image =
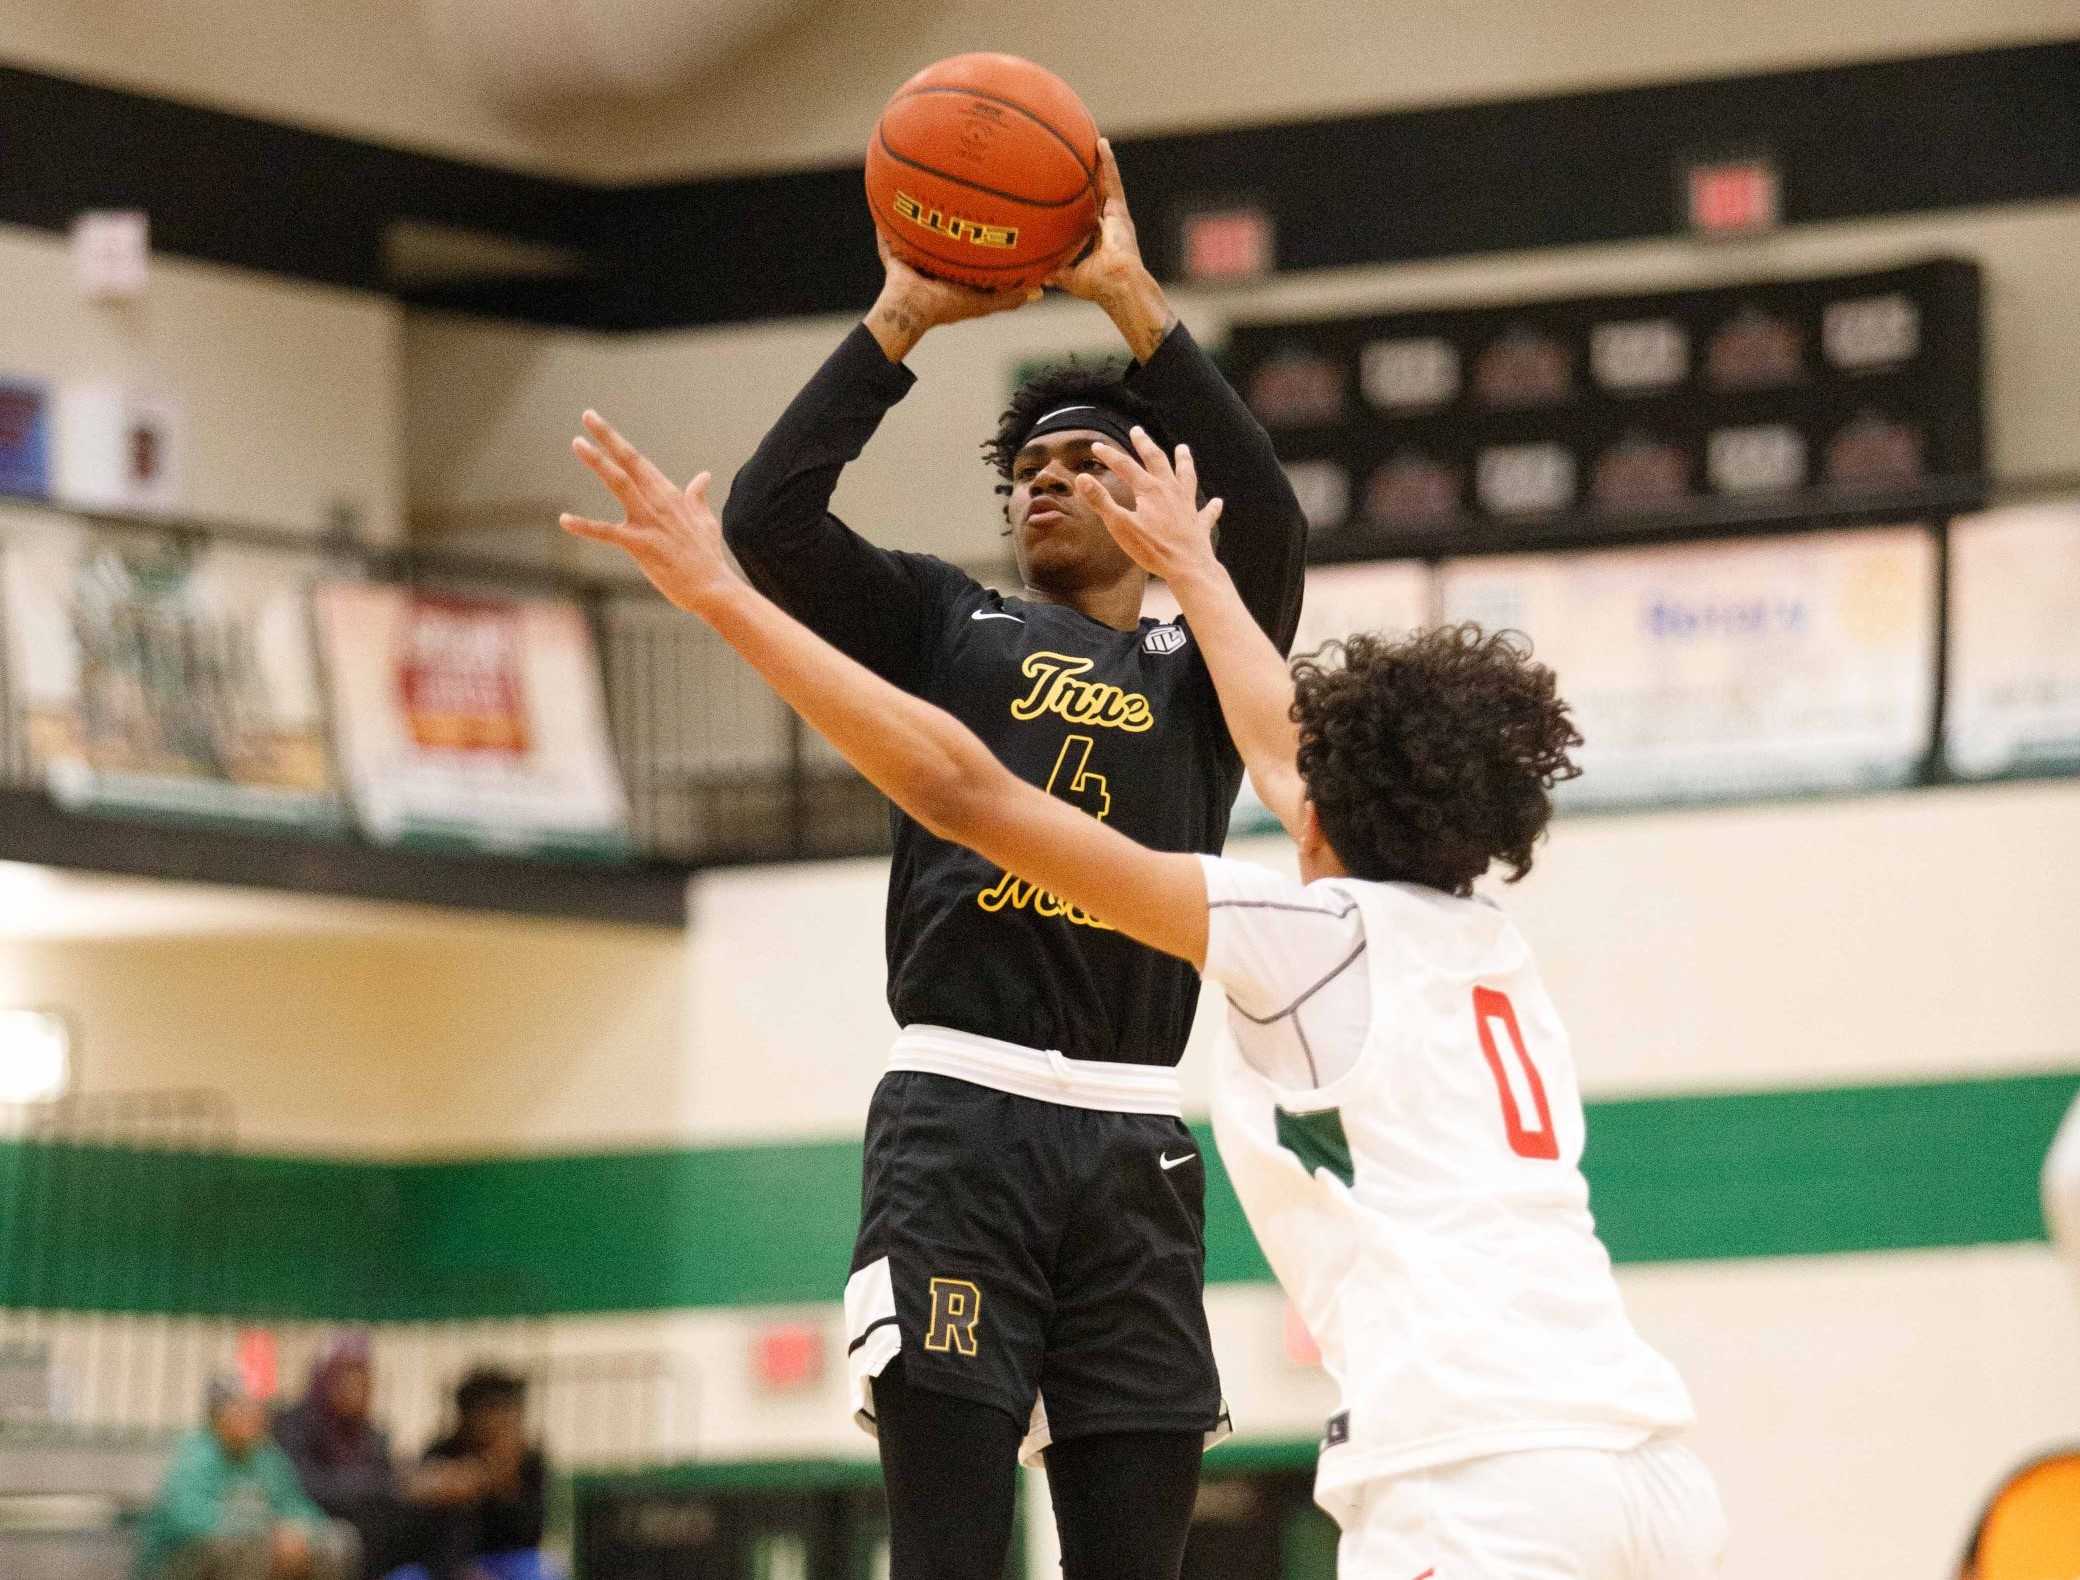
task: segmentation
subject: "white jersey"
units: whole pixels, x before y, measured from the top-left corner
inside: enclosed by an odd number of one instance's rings
[[[1508,1451],[1569,1448],[1627,1450],[1693,1419],[1690,1398],[1674,1368],[1634,1332],[1591,1216],[1580,1163],[1586,1127],[1567,1037],[1518,930],[1494,905],[1415,886],[1337,879],[1306,885],[1245,864],[1205,858],[1210,910],[1205,977],[1230,989],[1232,1038],[1219,1056],[1214,1118],[1222,1158],[1262,1248],[1318,1345],[1342,1405],[1326,1431],[1316,1495],[1340,1519],[1364,1482]]]

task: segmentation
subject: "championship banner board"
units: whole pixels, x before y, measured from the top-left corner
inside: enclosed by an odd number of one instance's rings
[[[1692,509],[1708,502],[1824,489],[1851,496],[1891,493],[1983,469],[1979,270],[1968,261],[1940,259],[1880,272],[1661,292],[1235,326],[1228,345],[1230,375],[1274,440],[1326,558],[1463,546],[1470,538],[1514,545]]]
[[[332,768],[310,641],[306,595],[317,561],[294,553],[215,546],[198,548],[167,537],[91,529],[25,513],[0,518],[5,547],[0,553],[13,706],[31,758],[60,802],[75,808],[340,831],[346,816]]]
[[[1926,528],[1900,526],[1762,540],[1608,552],[1453,560],[1439,569],[1442,616],[1523,631],[1555,673],[1585,741],[1575,756],[1584,773],[1555,791],[1563,808],[1621,806],[1892,787],[1913,781],[1927,754],[1933,725],[1936,547]]]
[[[318,627],[331,694],[335,737],[359,822],[375,840],[579,857],[618,858],[631,852],[627,806],[606,728],[601,678],[589,627],[580,608],[569,602],[457,596],[386,584],[326,583],[314,593]]]
[[[1433,622],[1433,577],[1428,567],[1416,562],[1395,561],[1318,567],[1308,572],[1300,618],[1292,650],[1295,657],[1312,653],[1328,641],[1363,632],[1398,637]],[[1279,825],[1245,780],[1231,819],[1231,836],[1276,830]],[[1161,582],[1151,582],[1144,599],[1143,617],[1172,621],[1180,614],[1175,599]]]
[[[1950,532],[1949,645],[1944,747],[1948,768],[1969,779],[2043,770],[2080,768],[2080,498],[2003,507],[1952,521]]]

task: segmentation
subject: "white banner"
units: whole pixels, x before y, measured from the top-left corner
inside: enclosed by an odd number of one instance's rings
[[[83,508],[115,511],[172,512],[183,498],[186,423],[179,399],[112,384],[65,384],[57,392],[52,496]]]
[[[567,602],[449,596],[382,584],[330,583],[316,589],[318,626],[332,696],[335,735],[359,819],[374,838],[607,857],[628,852],[627,806],[607,734],[600,674],[589,629],[580,608]]]
[[[1554,671],[1586,742],[1576,757],[1585,773],[1558,791],[1563,806],[1616,805],[1884,787],[1909,781],[1927,751],[1933,706],[1935,548],[1924,528],[1898,526],[1761,540],[1584,554],[1458,560],[1441,568],[1443,617],[1522,630]]]
[[[2080,499],[2006,507],[1956,521],[1952,527],[1945,751],[1949,767],[1966,777],[1987,777],[2039,767],[2080,766]]]
[[[92,530],[47,514],[16,511],[0,521],[8,529],[0,564],[13,705],[32,757],[58,799],[70,806],[337,829],[345,813],[332,772],[310,643],[306,595],[318,561],[305,555],[228,547],[193,548],[157,535]]]
[[[1295,657],[1309,654],[1329,640],[1360,632],[1401,636],[1431,622],[1432,577],[1426,566],[1416,562],[1396,561],[1323,566],[1307,573],[1303,605],[1292,650]],[[1276,821],[1245,780],[1231,820],[1231,833],[1237,836],[1277,829]],[[1143,616],[1167,622],[1179,613],[1175,599],[1161,582],[1151,582],[1144,599]]]

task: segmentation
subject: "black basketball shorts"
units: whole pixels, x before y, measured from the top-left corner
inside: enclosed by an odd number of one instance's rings
[[[900,1352],[908,1384],[999,1408],[1031,1426],[1021,1456],[1033,1463],[1049,1441],[1114,1432],[1178,1430],[1225,1436],[1226,1420],[1203,1304],[1205,1167],[1194,1136],[1175,1116],[1070,1106],[940,1074],[893,1068],[876,1087],[866,1130],[861,1222],[845,1299],[852,1398],[861,1425],[873,1431],[872,1379]]]

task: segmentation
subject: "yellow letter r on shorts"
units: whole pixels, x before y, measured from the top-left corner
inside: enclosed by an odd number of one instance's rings
[[[933,1277],[930,1283],[932,1305],[929,1326],[923,1343],[926,1350],[936,1352],[956,1351],[965,1357],[977,1354],[975,1332],[979,1319],[981,1297],[978,1285],[963,1279]]]

